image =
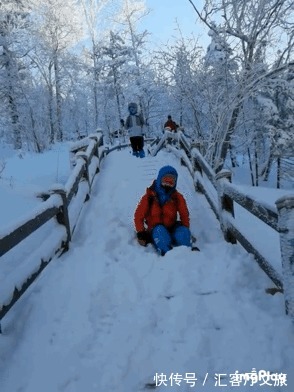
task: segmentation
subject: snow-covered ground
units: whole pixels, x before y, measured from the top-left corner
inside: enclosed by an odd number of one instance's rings
[[[70,173],[69,144],[65,143],[56,145],[53,149],[42,154],[32,153],[24,153],[20,156],[15,154],[11,149],[0,144],[0,165],[2,161],[6,165],[0,176],[0,229],[5,228],[6,224],[15,221],[23,214],[32,210],[41,201],[35,197],[39,192],[46,191],[55,183],[65,183]]]
[[[205,390],[212,391],[218,388],[227,390],[272,391],[294,390],[294,326],[285,315],[283,295],[268,296],[264,290],[272,284],[251,256],[239,246],[225,243],[218,223],[203,196],[195,194],[192,179],[188,171],[172,154],[162,151],[155,157],[135,158],[126,150],[111,152],[102,163],[101,171],[98,175],[90,199],[85,205],[69,250],[60,258],[53,260],[36,281],[2,321],[3,334],[0,338],[0,392],[92,392],[96,391],[135,392],[150,389],[153,383],[157,383],[157,390],[175,391]],[[179,173],[178,189],[185,195],[190,211],[192,232],[197,238],[201,252],[193,252],[183,247],[174,249],[163,258],[158,256],[150,245],[145,249],[136,243],[133,226],[133,215],[136,204],[161,167],[167,164],[173,165]],[[64,146],[41,156],[35,156],[35,163],[31,166],[29,179],[24,163],[21,178],[13,171],[15,196],[19,196],[17,208],[22,209],[21,184],[25,193],[50,187],[50,183],[65,182],[69,170],[68,149]],[[236,373],[253,373],[250,381],[237,383]],[[10,251],[4,257],[7,274],[14,274],[8,268]],[[269,372],[255,380],[254,373],[262,370]],[[281,386],[282,374],[286,374],[288,387]],[[9,158],[3,176],[10,177]],[[1,189],[9,190],[10,185],[0,180]],[[261,230],[259,237],[261,243],[268,239]],[[30,203],[40,203],[39,199],[29,197]],[[0,263],[0,279],[6,278],[1,272],[2,257]],[[7,220],[0,219],[4,227]],[[24,205],[23,211],[32,206]]]

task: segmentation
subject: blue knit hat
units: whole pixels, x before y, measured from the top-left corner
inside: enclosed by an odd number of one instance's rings
[[[167,165],[167,166],[162,167],[159,171],[157,178],[155,181],[155,190],[158,196],[160,204],[162,205],[168,200],[175,189],[177,184],[178,174],[175,168],[171,166]],[[162,178],[167,175],[171,175],[175,178],[175,182],[174,186],[170,187],[170,191],[166,192],[163,188],[162,183]]]
[[[128,105],[128,109],[130,113],[131,114],[133,115],[137,113],[138,109],[138,107],[137,103],[131,102]]]
[[[162,179],[162,178],[167,175],[171,175],[176,178],[174,179],[176,180],[174,188],[175,187],[176,187],[177,180],[178,176],[178,174],[175,168],[169,165],[163,167],[159,170],[156,182],[159,184],[157,185],[161,185]]]

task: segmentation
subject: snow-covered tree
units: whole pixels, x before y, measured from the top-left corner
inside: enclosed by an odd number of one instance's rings
[[[201,49],[195,39],[185,39],[182,37],[172,45],[168,45],[160,51],[156,51],[154,57],[155,68],[161,81],[163,90],[165,93],[164,104],[161,106],[163,119],[168,114],[172,114],[179,124],[185,127],[185,129],[189,129],[199,137],[201,137],[201,128],[199,122],[199,114],[201,110],[201,103],[199,99],[199,92],[197,82],[197,77],[201,56]]]
[[[126,44],[130,46],[132,51],[131,54],[134,62],[133,66],[129,68],[129,83],[132,87],[129,94],[127,94],[127,99],[133,100],[137,98],[143,113],[144,118],[148,118],[147,107],[144,91],[145,85],[143,79],[143,74],[141,70],[142,62],[141,58],[147,34],[146,30],[141,33],[137,31],[138,22],[149,13],[146,8],[145,1],[139,0],[122,0],[122,6],[118,14],[113,18],[117,24],[117,28],[124,38]]]
[[[130,59],[131,48],[126,45],[124,41],[119,34],[110,31],[109,43],[108,46],[103,46],[101,51],[102,61],[104,58],[104,67],[106,71],[108,84],[112,87],[114,100],[116,101],[118,118],[117,125],[122,117],[123,86],[123,83],[125,78],[125,74],[123,70],[124,67]]]
[[[35,28],[34,37],[38,42],[38,47],[35,52],[33,60],[38,67],[45,79],[48,87],[49,99],[50,133],[50,139],[52,143],[56,139],[62,141],[64,132],[62,124],[63,120],[62,116],[63,108],[64,86],[63,84],[64,70],[67,65],[65,58],[68,50],[75,46],[77,40],[82,37],[81,22],[80,14],[78,5],[75,0],[36,0],[35,9]]]
[[[29,10],[27,2],[19,1],[8,0],[0,3],[0,78],[1,82],[0,91],[1,100],[4,104],[1,108],[6,120],[4,125],[12,134],[11,139],[15,148],[19,150],[22,146],[22,133],[23,129],[20,111],[21,102],[23,98],[21,90],[22,78],[25,78],[26,69],[23,66],[23,60],[28,49],[25,45],[26,39],[26,29],[29,23],[28,14]]]
[[[226,125],[228,108],[235,99],[235,95],[237,80],[238,64],[231,48],[227,41],[227,37],[216,24],[212,22],[213,29],[210,29],[208,34],[211,38],[211,42],[203,59],[202,65],[198,77],[199,92],[201,96],[202,105],[201,116],[201,126],[204,137],[203,146],[203,152],[206,158],[212,166],[215,166],[220,146],[219,140],[223,137],[223,129]],[[231,157],[232,163],[234,166],[236,162],[232,154],[232,149],[230,144]]]
[[[223,126],[223,134],[218,140],[220,148],[216,157],[215,166],[218,171],[222,168],[231,142],[231,138],[236,129],[238,118],[242,112],[244,101],[261,87],[261,83],[270,82],[272,73],[277,74],[285,69],[290,61],[293,50],[293,44],[294,34],[292,14],[293,6],[293,1],[289,0],[278,1],[274,0],[228,0],[222,1],[216,0],[206,1],[202,10],[198,9],[193,0],[189,0],[199,17],[209,28],[217,34],[221,33],[227,37],[227,42],[234,44],[234,52],[239,61],[238,82],[234,100],[228,102],[226,115]],[[268,67],[264,69],[256,67],[261,54],[266,60]],[[217,30],[213,22],[214,18],[221,21]],[[279,50],[279,59],[274,58],[274,54]]]
[[[103,20],[105,21],[105,16],[103,16],[103,11],[111,4],[111,0],[81,0],[82,7],[84,12],[87,29],[87,34],[90,40],[91,44],[88,53],[89,57],[91,60],[90,72],[92,76],[93,86],[94,106],[95,128],[97,128],[99,124],[99,109],[98,105],[99,99],[99,81],[101,70],[101,62],[99,62],[100,52],[100,46],[103,36],[102,37],[101,27],[105,25],[105,23],[103,25]]]

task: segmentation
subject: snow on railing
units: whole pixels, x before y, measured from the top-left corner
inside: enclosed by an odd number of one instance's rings
[[[70,150],[72,171],[65,185],[56,184],[46,193],[38,194],[38,197],[44,200],[38,207],[0,232],[0,257],[9,251],[44,225],[53,218],[56,218],[57,226],[40,245],[37,250],[33,251],[30,255],[21,265],[18,269],[17,274],[12,281],[8,280],[1,286],[0,295],[0,321],[28,288],[56,254],[61,254],[68,249],[71,238],[77,224],[78,218],[85,202],[89,199],[92,185],[95,175],[99,172],[100,162],[104,155],[104,151],[101,147],[103,143],[102,133],[98,132],[73,144]]]
[[[238,241],[249,253],[253,254],[259,265],[277,287],[266,290],[273,295],[276,292],[283,292],[285,299],[285,306],[286,312],[294,321],[294,195],[288,195],[281,198],[276,201],[276,209],[266,203],[256,199],[247,194],[235,185],[231,184],[231,172],[227,170],[223,170],[218,173],[215,172],[206,161],[195,144],[191,145],[185,136],[180,132],[177,133],[166,131],[163,136],[152,149],[151,153],[154,157],[163,146],[180,158],[182,163],[186,165],[193,178],[196,192],[203,193],[220,223],[226,241],[234,244]],[[282,267],[282,276],[270,263],[246,237],[238,225],[234,215],[234,202],[238,204],[244,208],[257,218],[279,233]],[[211,189],[208,188],[213,188],[217,195],[217,202],[211,195]],[[207,184],[208,179],[209,187]]]
[[[0,257],[2,256],[10,250],[34,231],[43,226],[46,222],[54,217],[58,213],[62,203],[60,199],[57,195],[53,195],[47,199],[44,203],[36,207],[30,212],[19,218],[4,229],[0,230]]]

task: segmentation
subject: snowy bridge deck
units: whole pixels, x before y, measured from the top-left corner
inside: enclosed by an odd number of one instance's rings
[[[244,373],[262,369],[275,373],[288,373],[288,385],[292,382],[289,378],[293,367],[293,332],[290,320],[285,316],[283,297],[279,294],[273,297],[266,295],[264,290],[271,282],[240,246],[225,243],[217,222],[204,197],[195,193],[192,179],[187,170],[170,154],[161,151],[155,158],[136,159],[127,150],[110,153],[103,162],[103,168],[96,181],[91,197],[82,214],[69,251],[60,258],[52,261],[41,276],[8,314],[5,320],[5,332],[0,341],[0,391],[5,392],[109,392],[135,392],[148,389],[153,384],[156,373],[161,375],[156,390],[187,391],[201,389],[210,391],[217,386],[226,386],[226,390],[236,390],[231,375],[237,371]],[[174,249],[163,258],[156,255],[152,247],[144,248],[136,244],[133,228],[133,214],[137,201],[155,177],[159,168],[166,164],[172,164],[179,172],[178,189],[185,195],[190,211],[192,232],[197,238],[201,252],[192,252],[183,247]],[[241,390],[258,391],[263,379],[253,386],[245,385]],[[170,376],[179,372],[178,383]],[[285,389],[276,385],[274,391]],[[268,384],[263,390],[272,390]],[[193,381],[193,372],[197,380]]]

